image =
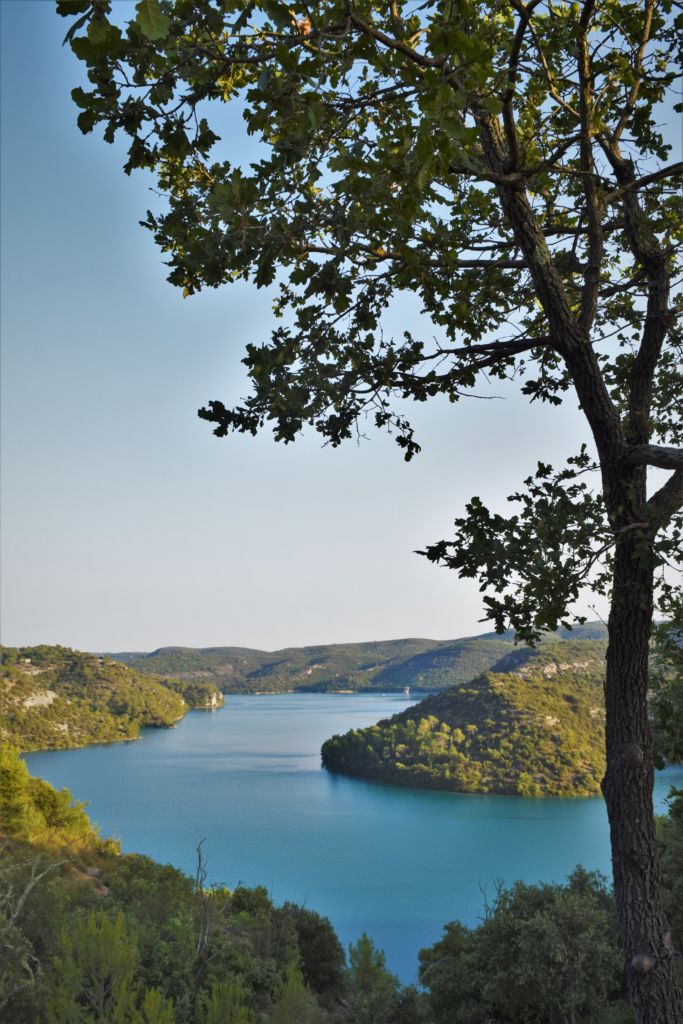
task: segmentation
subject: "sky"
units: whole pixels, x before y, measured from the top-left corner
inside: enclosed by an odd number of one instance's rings
[[[576,452],[588,434],[573,395],[560,409],[528,404],[511,386],[481,384],[479,398],[416,407],[413,418],[423,453],[407,465],[393,440],[369,428],[367,440],[331,449],[311,430],[293,446],[278,445],[267,435],[217,440],[195,411],[213,398],[232,403],[249,391],[241,360],[246,343],[267,339],[273,319],[269,294],[243,282],[186,299],[166,281],[162,257],[139,222],[150,204],[149,178],[122,173],[122,148],[79,133],[69,90],[81,82],[80,66],[62,40],[68,25],[49,0],[1,0],[2,386],[0,642],[12,646],[45,643],[96,651],[151,650],[164,645],[279,647],[417,636],[444,639],[486,631],[478,586],[424,560],[414,550],[452,534],[452,522],[474,493],[499,509],[539,461],[559,462]],[[394,312],[395,327],[418,325],[418,304],[406,296]],[[233,160],[243,144],[239,119],[231,119]]]

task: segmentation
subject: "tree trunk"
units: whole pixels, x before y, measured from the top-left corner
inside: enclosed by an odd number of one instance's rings
[[[612,606],[610,612],[606,680],[606,735],[607,769],[602,786],[610,823],[613,872],[617,914],[625,956],[627,985],[637,1024],[683,1024],[683,1002],[676,977],[671,938],[660,904],[658,864],[652,798],[653,777],[653,738],[647,711],[649,643],[653,608],[653,572],[650,543],[636,530],[623,533],[616,547]]]
[[[606,677],[606,739],[607,769],[602,785],[610,823],[615,900],[626,964],[627,985],[637,1024],[683,1024],[683,1002],[676,977],[671,938],[661,909],[653,805],[653,739],[647,712],[649,643],[653,610],[652,537],[647,526],[640,530],[647,498],[645,466],[624,471],[622,461],[629,445],[649,443],[650,394],[654,367],[664,338],[668,292],[667,264],[652,231],[646,230],[638,205],[626,203],[633,250],[639,262],[648,269],[650,280],[648,310],[641,348],[634,364],[628,421],[624,424],[609,392],[585,326],[577,318],[522,182],[497,186],[501,203],[529,269],[537,296],[545,312],[553,344],[567,366],[595,440],[602,471],[604,498],[616,536],[615,562]],[[475,112],[481,126],[483,150],[490,169],[501,176],[509,172],[509,153],[504,131],[499,119],[480,109]]]

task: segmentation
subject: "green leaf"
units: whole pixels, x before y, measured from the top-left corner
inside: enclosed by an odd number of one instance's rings
[[[423,190],[431,177],[433,162],[431,158],[427,158],[422,164],[418,172],[416,180],[416,185],[419,190]]]
[[[170,19],[163,13],[158,0],[141,0],[136,6],[137,15],[136,21],[144,35],[152,41],[160,40],[168,36],[170,28]]]
[[[88,11],[91,6],[90,0],[57,0],[56,6],[57,14],[64,17],[71,16],[80,12]]]
[[[88,38],[94,45],[103,44],[107,46],[115,46],[121,39],[122,34],[119,28],[102,19],[95,19],[90,21],[88,32]]]
[[[97,120],[97,116],[94,110],[90,109],[88,110],[84,110],[78,115],[77,120],[78,127],[83,134],[87,134],[91,132]]]
[[[81,109],[86,109],[90,107],[93,99],[92,95],[87,93],[80,87],[76,87],[71,92],[71,97],[74,103]]]

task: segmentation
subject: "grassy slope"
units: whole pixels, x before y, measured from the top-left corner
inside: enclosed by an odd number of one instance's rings
[[[192,706],[203,706],[213,700],[220,703],[222,699],[213,685],[189,686],[186,682],[153,678],[112,660],[59,647],[40,646],[31,648],[0,648],[0,738],[16,745],[23,750],[79,747],[89,743],[136,739],[142,726],[171,726]]]
[[[327,769],[366,778],[413,786],[460,791],[515,793],[526,795],[586,795],[597,793],[604,768],[604,718],[602,692],[605,647],[602,641],[553,640],[534,651],[517,647],[499,661],[493,671],[485,672],[465,685],[454,686],[375,726],[331,738],[322,747],[323,762]]]

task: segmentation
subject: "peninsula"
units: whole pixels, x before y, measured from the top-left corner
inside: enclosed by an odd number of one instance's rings
[[[497,665],[464,684],[453,686],[374,726],[332,737],[322,745],[322,762],[328,770],[362,778],[415,787],[464,792],[485,792],[534,796],[584,796],[598,794],[605,765],[603,685],[605,644],[601,641],[552,640],[535,649],[518,648],[499,661]]]

